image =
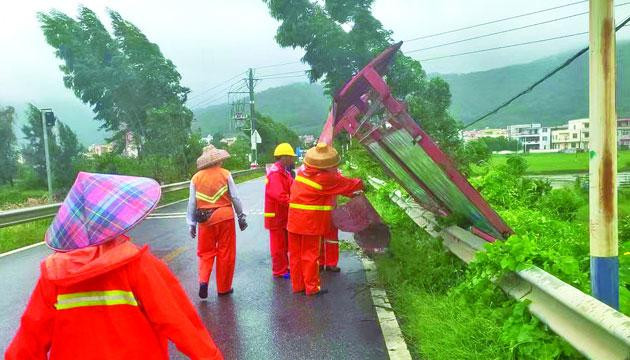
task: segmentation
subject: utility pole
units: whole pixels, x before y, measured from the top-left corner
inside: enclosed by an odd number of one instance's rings
[[[47,108],[48,109],[40,109],[42,124],[43,136],[44,142],[45,158],[47,178],[48,194],[49,194],[48,199],[49,203],[53,201],[52,176],[51,171],[49,150],[48,137],[47,131],[49,126],[50,127],[54,126],[55,122],[55,118],[54,114],[51,109]]]
[[[590,120],[589,185],[590,272],[592,293],[594,297],[614,308],[619,309],[618,219],[617,208],[617,169],[615,92],[616,72],[615,56],[616,52],[614,8],[613,0],[590,0],[589,23],[589,116]]]
[[[254,95],[254,86],[253,69],[249,68],[247,83],[248,88],[249,92],[250,108],[250,119],[251,125],[250,134],[250,138],[252,145],[252,160],[254,164],[258,165],[257,158],[257,142],[254,136],[256,132],[255,106]]]

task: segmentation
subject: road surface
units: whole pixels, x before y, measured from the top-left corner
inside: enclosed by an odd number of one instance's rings
[[[195,241],[188,237],[185,221],[182,217],[147,219],[130,233],[136,244],[149,244],[153,253],[165,260],[180,280],[217,344],[227,359],[389,359],[360,260],[354,254],[342,253],[340,264],[342,273],[323,273],[323,286],[331,292],[317,298],[291,294],[289,280],[272,278],[268,248],[268,236],[263,227],[263,181],[258,179],[237,185],[248,216],[249,228],[244,232],[237,231],[237,262],[233,286],[235,291],[231,296],[217,297],[213,274],[208,299],[203,301],[197,297],[197,260],[195,252]],[[19,320],[38,275],[38,264],[50,251],[43,245],[0,258],[0,310],[0,353],[3,354],[18,325]],[[186,203],[179,203],[159,210],[154,213],[184,213]],[[171,359],[186,359],[172,347]]]

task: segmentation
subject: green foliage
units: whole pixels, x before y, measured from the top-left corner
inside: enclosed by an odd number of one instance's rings
[[[57,122],[59,150],[52,160],[53,164],[52,165],[54,176],[54,182],[57,189],[62,189],[62,193],[70,187],[74,181],[79,169],[76,168],[76,164],[80,159],[81,154],[84,150],[80,143],[78,141],[76,134],[66,125],[60,121]]]
[[[62,122],[56,121],[57,135],[53,131],[53,127],[47,128],[50,161],[53,180],[53,187],[56,192],[55,197],[63,197],[62,195],[72,184],[79,170],[76,165],[81,162],[81,154],[84,150],[72,129]],[[41,112],[30,103],[27,115],[27,124],[22,127],[27,143],[21,150],[26,164],[33,169],[34,173],[27,172],[23,178],[28,185],[32,188],[45,187],[47,178],[45,154],[41,116]]]
[[[0,108],[0,185],[9,183],[12,187],[17,173],[18,166],[17,157],[17,140],[13,129],[15,120],[15,109],[10,106]]]
[[[477,140],[485,143],[488,148],[491,152],[504,151],[504,150],[515,151],[518,145],[518,141],[501,136],[502,137],[482,137]]]
[[[276,41],[283,47],[301,47],[306,52],[302,60],[310,65],[309,74],[311,81],[322,80],[328,94],[336,94],[346,82],[375,56],[393,43],[392,32],[384,28],[380,21],[373,16],[371,10],[373,0],[353,0],[317,2],[306,0],[301,1],[281,0],[263,0],[268,6],[272,17],[281,22],[276,34]],[[462,141],[459,136],[461,125],[448,113],[451,97],[448,83],[439,78],[428,79],[419,61],[402,54],[397,54],[387,79],[395,95],[408,103],[410,116],[419,122],[444,151],[464,165],[467,158],[457,158]],[[347,26],[351,28],[346,31],[343,26]]]
[[[249,168],[250,164],[249,158],[251,151],[250,149],[251,145],[249,138],[241,135],[242,136],[238,136],[236,142],[227,148],[227,149],[231,156],[229,159],[224,162],[224,167],[228,169],[245,169]]]
[[[491,153],[488,147],[483,141],[475,140],[476,141],[471,141],[464,144],[460,147],[456,149],[458,153],[457,154],[457,158],[461,164],[459,170],[468,175],[471,171],[470,165],[480,165],[486,162],[490,159]]]
[[[549,194],[541,199],[541,207],[548,210],[546,211],[555,218],[563,220],[572,221],[576,219],[577,213],[578,210],[587,203],[583,197],[572,188],[561,188],[550,192]]]
[[[15,249],[43,241],[45,232],[50,225],[52,218],[49,218],[18,225],[8,227],[0,228],[0,253],[6,252]]]
[[[111,131],[119,145],[130,131],[141,156],[153,154],[164,148],[162,141],[169,137],[178,150],[186,141],[192,119],[192,113],[183,106],[190,89],[180,86],[181,77],[172,62],[164,57],[156,44],[150,42],[138,28],[121,17],[117,12],[110,10],[109,14],[114,34],[109,33],[93,11],[85,7],[79,7],[79,15],[76,20],[59,11],[38,14],[42,29],[48,43],[56,50],[55,55],[64,61],[60,68],[64,74],[64,83],[80,99],[91,106],[96,114],[96,119],[102,122],[101,128]]]
[[[481,176],[470,179],[471,184],[481,192],[485,199],[495,207],[506,208],[510,208],[516,206],[528,206],[539,202],[541,198],[551,191],[551,186],[546,182],[542,180],[526,178],[522,176],[525,171],[527,166],[525,161],[520,157],[512,157],[508,159],[508,163],[492,167],[485,167],[481,169]]]
[[[286,142],[290,143],[294,148],[300,145],[300,143],[298,135],[283,124],[280,123],[273,120],[269,117],[257,113],[256,118],[256,128],[260,135],[263,142],[258,147],[258,159],[260,164],[274,162],[273,152],[278,144]]]

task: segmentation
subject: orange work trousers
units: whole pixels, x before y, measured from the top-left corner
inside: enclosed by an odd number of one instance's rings
[[[285,275],[288,271],[289,266],[288,251],[288,233],[286,229],[270,229],[270,248],[272,267],[272,272],[273,276],[278,277]]]
[[[321,252],[319,260],[320,265],[331,267],[336,267],[338,263],[339,259],[339,244],[338,240],[324,239],[323,241],[323,245],[321,248]]]
[[[197,254],[199,258],[199,283],[209,283],[214,262],[216,256],[216,273],[217,291],[220,293],[228,292],[232,287],[232,283],[235,265],[236,245],[235,219],[229,219],[210,225],[200,223],[198,227],[198,247]]]
[[[292,288],[294,293],[304,291],[308,295],[316,294],[320,291],[319,260],[321,240],[321,236],[315,235],[303,235],[290,232],[288,234],[289,254]]]

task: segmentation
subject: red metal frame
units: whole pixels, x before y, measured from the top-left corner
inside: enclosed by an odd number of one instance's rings
[[[333,127],[333,136],[345,130],[349,135],[365,137],[364,143],[376,141],[418,184],[433,199],[443,208],[436,212],[440,215],[445,215],[449,210],[445,203],[439,199],[427,185],[412,171],[404,163],[389,147],[379,140],[388,132],[368,124],[361,125],[361,133],[356,133],[360,123],[359,119],[364,116],[367,111],[367,92],[372,91],[378,95],[376,99],[382,103],[391,116],[387,121],[394,128],[403,129],[409,133],[413,139],[417,139],[417,143],[426,153],[444,172],[450,180],[465,196],[499,233],[506,237],[513,232],[457,169],[451,159],[444,153],[440,149],[430,137],[409,115],[404,104],[392,97],[389,87],[383,77],[402,43],[398,43],[387,49],[374,59],[347,83],[335,97],[331,116],[327,122],[327,132]],[[478,229],[473,227],[473,231],[487,241],[495,241],[494,237]],[[432,209],[433,213],[438,209]]]

